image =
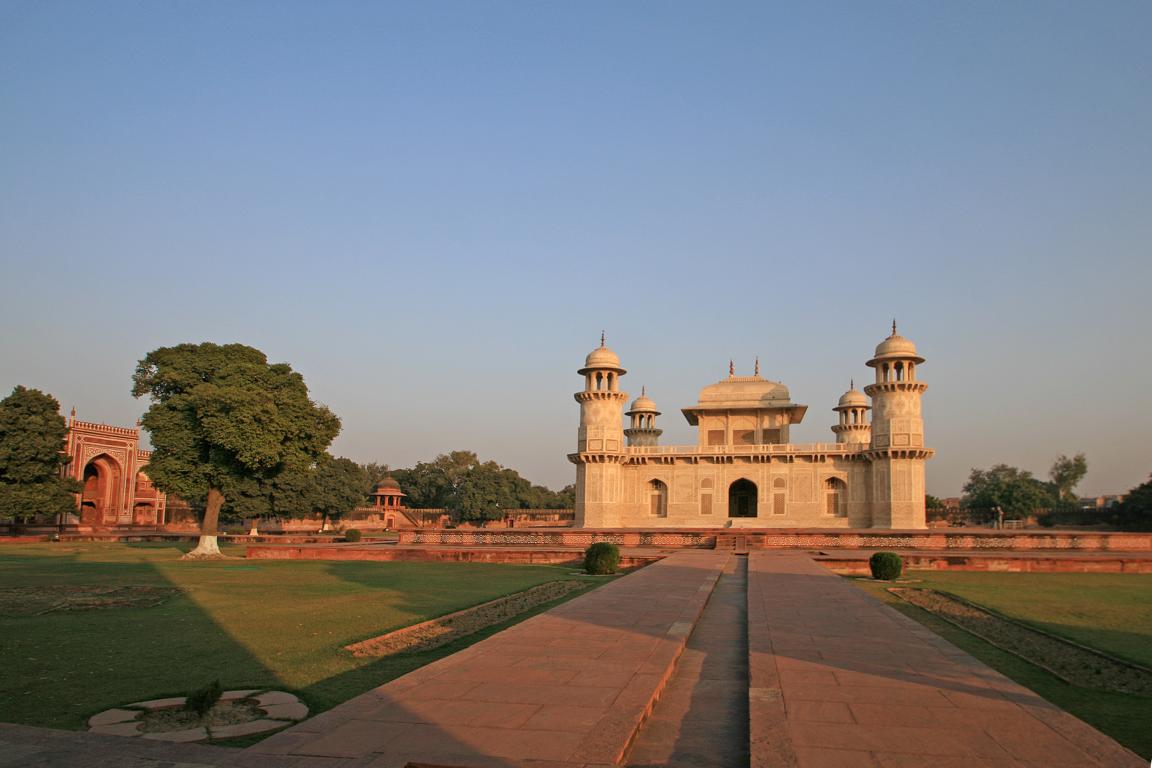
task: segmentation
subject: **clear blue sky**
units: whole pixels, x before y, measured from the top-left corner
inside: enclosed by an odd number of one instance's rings
[[[930,493],[956,495],[970,469],[1007,461],[1044,475],[1055,455],[1085,451],[1091,464],[1084,493],[1125,491],[1152,472],[1152,309],[1152,4],[1145,2],[540,3],[536,2],[0,2],[0,391],[21,383],[46,390],[89,420],[128,424],[146,407],[128,395],[134,362],[156,346],[206,340],[248,343],[303,372],[314,396],[343,417],[335,453],[404,467],[452,449],[472,449],[555,488],[574,480],[577,369],[604,329],[629,372],[622,383],[635,394],[643,383],[664,412],[665,443],[693,441],[679,410],[726,373],[729,357],[748,373],[754,357],[810,409],[794,440],[831,441],[832,407],[896,318],[924,354]]]

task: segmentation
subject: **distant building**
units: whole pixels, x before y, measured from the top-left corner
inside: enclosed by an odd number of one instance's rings
[[[1108,494],[1094,497],[1083,497],[1079,499],[1079,504],[1082,511],[1104,511],[1109,509],[1123,501],[1127,494]]]
[[[83,483],[83,489],[77,496],[77,515],[69,523],[89,528],[134,527],[154,528],[176,524],[196,524],[196,516],[183,501],[169,497],[154,486],[145,471],[152,452],[139,448],[140,426],[120,427],[77,420],[74,409],[68,424],[66,451],[70,460],[62,470],[63,475]]]
[[[753,376],[738,376],[730,363],[728,378],[702,388],[698,404],[681,410],[689,423],[699,429],[696,446],[660,446],[659,411],[644,389],[628,410],[629,426],[624,428],[622,410],[628,396],[618,386],[625,372],[617,355],[603,344],[591,352],[578,373],[584,378],[585,388],[575,394],[581,412],[577,451],[568,457],[577,467],[575,525],[584,528],[775,527],[917,529],[926,528],[924,464],[935,452],[925,447],[920,398],[928,386],[917,378],[917,367],[924,362],[913,342],[897,334],[894,322],[892,334],[881,343],[867,364],[875,370],[875,380],[861,392],[851,387],[832,410],[838,414],[834,443],[791,444],[789,428],[803,419],[808,406],[792,403],[787,386],[761,377],[758,360]]]

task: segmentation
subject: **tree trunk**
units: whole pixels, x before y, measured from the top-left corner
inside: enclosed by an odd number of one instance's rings
[[[218,558],[223,557],[218,545],[217,531],[219,514],[225,499],[222,492],[215,488],[210,488],[208,493],[204,519],[202,523],[201,534],[197,547],[183,556],[184,559]]]

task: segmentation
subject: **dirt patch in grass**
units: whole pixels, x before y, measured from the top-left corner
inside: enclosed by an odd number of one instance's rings
[[[221,702],[214,706],[207,716],[202,717],[195,712],[176,707],[146,711],[139,718],[143,733],[159,733],[186,730],[204,726],[219,727],[250,722],[261,719],[266,715],[251,698],[240,700]]]
[[[0,589],[0,614],[32,616],[56,612],[77,611],[124,607],[147,608],[159,605],[180,591],[179,589],[148,586],[27,586]]]
[[[511,619],[538,606],[588,587],[588,582],[567,580],[549,582],[493,601],[350,645],[345,647],[356,657],[376,657],[399,653],[427,651],[449,643],[459,638]]]
[[[1045,669],[1071,684],[1088,688],[1152,697],[1152,671],[1099,653],[1093,650],[1022,625],[953,596],[927,589],[889,589],[904,600],[962,628],[1009,652]]]

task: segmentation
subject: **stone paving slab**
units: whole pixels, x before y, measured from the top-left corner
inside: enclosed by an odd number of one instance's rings
[[[245,755],[281,755],[364,761],[375,768],[413,763],[453,766],[575,766],[612,764],[618,761],[667,680],[729,556],[723,553],[686,551],[674,555],[530,619],[261,742],[245,751]]]
[[[1015,768],[1081,766],[1144,768],[1147,762],[1094,729],[993,670],[913,620],[884,605],[801,554],[757,552],[749,555],[748,612],[750,736],[753,768],[792,766],[797,768],[943,766],[1011,766]]]

